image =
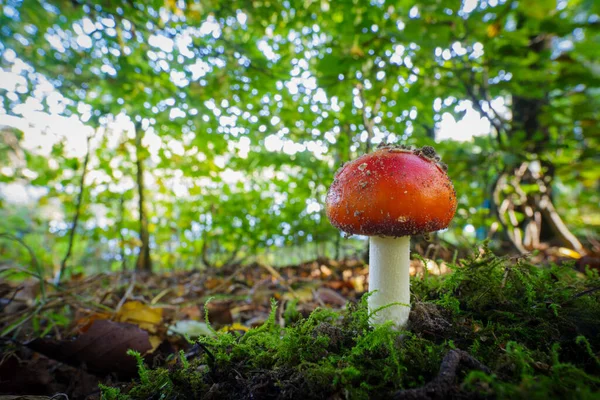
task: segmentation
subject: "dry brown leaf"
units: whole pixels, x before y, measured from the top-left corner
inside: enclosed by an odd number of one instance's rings
[[[98,320],[102,320],[109,319],[113,316],[109,313],[99,312],[79,318],[75,323],[75,328],[76,332],[80,333],[84,333],[90,328],[94,321]]]
[[[210,323],[218,326],[223,325],[228,325],[233,323],[233,319],[231,311],[231,303],[228,301],[222,302],[214,301],[208,303],[208,311],[209,319]]]
[[[322,303],[339,307],[343,307],[348,300],[335,291],[331,289],[325,287],[321,287],[315,291],[315,300],[322,302]]]
[[[204,283],[204,287],[209,290],[211,290],[217,287],[223,283],[223,280],[219,278],[208,278]]]
[[[96,320],[86,332],[80,335],[74,340],[59,341],[48,339],[36,339],[26,344],[29,348],[56,360],[79,367],[83,364],[91,371],[97,373],[117,373],[124,376],[132,376],[136,374],[136,363],[133,357],[126,354],[129,348],[144,354],[151,350],[152,346],[147,332],[134,325],[106,320]]]
[[[180,308],[177,313],[179,319],[200,320],[203,316],[201,313],[200,308],[196,305],[192,305],[188,306],[185,306]]]

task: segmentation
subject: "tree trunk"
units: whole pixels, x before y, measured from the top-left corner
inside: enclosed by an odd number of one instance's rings
[[[507,132],[509,137],[513,137],[518,132],[523,132],[525,136],[525,151],[532,155],[538,155],[539,168],[532,168],[532,162],[525,161],[515,168],[512,174],[512,179],[508,186],[512,186],[514,194],[507,197],[504,201],[507,205],[508,215],[516,209],[524,215],[524,220],[520,223],[514,218],[510,218],[510,228],[517,234],[510,239],[521,253],[525,250],[538,248],[542,240],[557,240],[563,245],[583,253],[583,247],[579,241],[569,230],[553,206],[551,189],[554,176],[554,167],[551,162],[540,157],[544,152],[551,139],[548,128],[539,120],[547,101],[547,93],[541,97],[534,94],[530,97],[522,95],[514,95],[512,101],[512,111],[513,117],[511,129]],[[527,51],[539,54],[549,49],[551,44],[551,36],[542,33],[536,36],[532,36]],[[522,188],[521,184],[535,184],[538,190],[533,193],[526,193]],[[539,68],[539,63],[533,63],[530,68],[536,72]],[[522,155],[523,159],[531,158]]]
[[[90,135],[87,139],[87,148],[82,167],[82,170],[79,185],[79,192],[77,197],[75,213],[72,225],[69,234],[69,240],[67,250],[62,262],[59,270],[54,279],[54,284],[59,285],[63,275],[67,268],[68,261],[71,255],[77,228],[81,213],[85,188],[85,182],[90,156],[90,141],[92,137]]]
[[[137,122],[136,126],[135,139],[136,163],[136,173],[138,193],[139,223],[139,235],[141,243],[138,256],[136,263],[136,270],[150,272],[152,271],[152,266],[150,254],[150,240],[149,236],[147,215],[144,192],[145,191],[144,174],[144,159],[143,150],[141,142],[143,134],[141,124]]]
[[[124,221],[125,215],[125,194],[123,194],[119,201],[119,218],[117,226],[120,245],[119,244],[120,250],[120,255],[123,272],[127,269],[127,264],[125,248],[126,244],[125,243],[125,238],[123,232]]]

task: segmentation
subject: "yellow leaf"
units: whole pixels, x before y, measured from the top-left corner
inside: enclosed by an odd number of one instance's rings
[[[166,0],[164,4],[165,8],[170,11],[173,11],[177,9],[177,4],[176,0]]]
[[[162,342],[163,341],[159,336],[155,335],[149,335],[149,340],[152,347],[148,352],[149,353],[153,353],[159,346]]]
[[[350,55],[355,58],[359,58],[364,57],[364,51],[356,44],[352,46],[352,47],[350,50]]]
[[[581,255],[577,252],[571,249],[563,247],[561,247],[558,249],[558,253],[563,256],[568,257],[575,259],[577,259],[581,258]]]
[[[365,276],[359,275],[358,276],[352,277],[350,281],[356,292],[361,293],[365,291],[365,283],[366,279]]]
[[[493,38],[499,35],[500,31],[500,24],[496,22],[487,26],[487,36],[491,38]]]
[[[146,305],[138,301],[129,301],[124,304],[116,315],[115,320],[119,322],[130,323],[136,325],[145,330],[151,333],[156,333],[159,325],[162,321],[163,315],[163,309]]]
[[[220,329],[220,331],[227,332],[237,331],[241,331],[245,332],[249,331],[249,328],[237,322],[236,322],[232,324],[224,327]]]
[[[309,287],[304,287],[297,289],[293,292],[286,292],[283,297],[284,299],[289,300],[297,299],[301,303],[308,302],[312,300],[314,296],[313,292],[313,288]]]

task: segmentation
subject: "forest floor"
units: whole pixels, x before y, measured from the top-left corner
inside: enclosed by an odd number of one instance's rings
[[[356,260],[321,260],[282,268],[253,264],[200,271],[150,275],[126,273],[73,278],[59,288],[32,279],[18,282],[0,281],[0,399],[66,398],[75,399],[183,399],[205,398],[268,399],[328,399],[541,398],[600,399],[600,277],[597,270],[579,270],[571,264],[538,266],[523,258],[497,257],[485,248],[452,264],[413,260],[412,307],[408,328],[399,332],[386,325],[370,328],[365,304],[368,267]]]

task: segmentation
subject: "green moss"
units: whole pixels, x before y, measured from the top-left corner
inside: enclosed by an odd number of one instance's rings
[[[399,390],[422,387],[436,377],[443,359],[451,349],[464,349],[492,371],[488,374],[478,370],[460,369],[448,397],[462,397],[470,395],[477,397],[544,399],[551,398],[598,398],[600,393],[600,291],[588,291],[600,285],[597,271],[581,276],[568,266],[538,267],[521,258],[516,259],[500,258],[485,250],[451,267],[453,273],[442,277],[429,275],[413,280],[413,304],[410,321],[406,331],[396,332],[388,325],[369,327],[366,297],[358,304],[352,304],[342,313],[320,308],[304,319],[290,307],[284,312],[285,328],[276,322],[275,304],[268,320],[260,327],[243,334],[235,332],[219,332],[213,337],[199,338],[202,350],[199,356],[190,360],[184,358],[168,368],[146,369],[139,357],[140,380],[122,393],[112,388],[102,388],[106,399],[191,399],[206,396],[214,398],[320,398],[337,397],[354,399],[389,398]]]

